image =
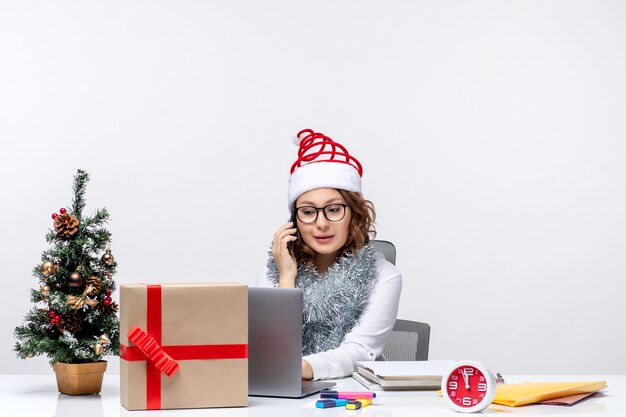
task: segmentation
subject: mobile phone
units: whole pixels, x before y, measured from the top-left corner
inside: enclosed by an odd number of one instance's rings
[[[294,210],[291,216],[290,221],[291,221],[293,225],[292,228],[296,228],[297,230],[297,217],[296,210]],[[290,241],[287,245],[289,252],[293,254],[293,251],[294,241]]]

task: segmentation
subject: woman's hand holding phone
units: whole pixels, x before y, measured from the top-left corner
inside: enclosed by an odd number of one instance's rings
[[[289,222],[278,229],[275,234],[272,243],[272,253],[279,272],[279,287],[284,288],[294,288],[297,274],[297,264],[295,258],[289,251],[289,243],[297,240],[296,234],[297,230],[292,222]]]

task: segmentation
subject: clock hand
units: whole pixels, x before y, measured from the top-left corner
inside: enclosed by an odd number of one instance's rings
[[[470,388],[469,382],[469,378],[467,374],[465,369],[462,369],[462,373],[465,384],[465,388],[468,389]]]

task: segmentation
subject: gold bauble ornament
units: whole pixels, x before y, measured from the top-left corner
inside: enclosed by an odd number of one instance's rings
[[[27,358],[29,359],[34,357],[34,354],[33,353],[29,353],[26,355],[26,359]]]
[[[68,286],[71,288],[79,288],[83,285],[83,280],[79,272],[73,272],[70,276],[68,282]]]
[[[94,350],[97,355],[98,355],[102,354],[103,350],[103,345],[100,343],[96,343],[93,347]]]
[[[55,275],[58,271],[58,265],[50,261],[46,261],[40,266],[40,270],[44,276]]]
[[[110,343],[110,339],[109,338],[106,334],[102,334],[99,338],[99,343],[101,343],[103,345],[108,345]]]
[[[40,286],[40,291],[42,295],[44,297],[48,295],[50,291],[50,287],[48,285],[44,284]]]
[[[102,257],[101,260],[106,266],[112,266],[115,260],[112,254],[110,249],[106,249],[105,253]]]

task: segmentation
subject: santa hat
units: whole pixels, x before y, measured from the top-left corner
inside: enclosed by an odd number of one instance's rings
[[[304,129],[298,133],[293,142],[299,147],[298,159],[292,164],[288,190],[288,205],[290,210],[299,196],[308,191],[321,188],[333,188],[362,193],[361,180],[363,171],[360,162],[348,153],[345,147],[323,134],[309,129]]]

